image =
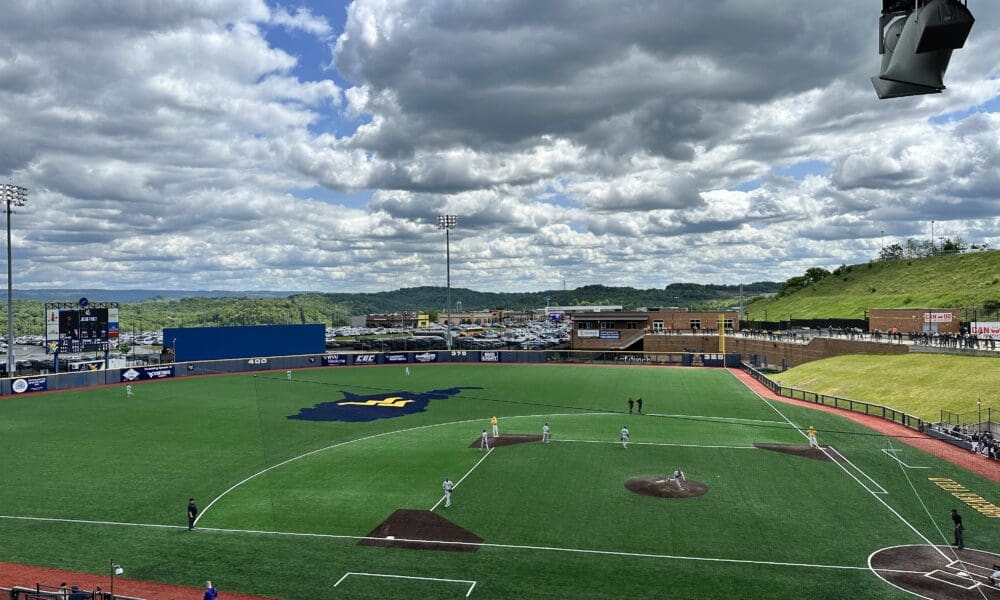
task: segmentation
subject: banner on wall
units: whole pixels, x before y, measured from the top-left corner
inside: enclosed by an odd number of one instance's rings
[[[1000,322],[973,322],[970,327],[970,333],[979,337],[979,338],[996,339],[1000,339]]]
[[[348,364],[348,355],[340,354],[332,354],[330,355],[326,355],[322,357],[322,362],[323,366],[344,366]]]
[[[174,377],[175,371],[173,365],[163,365],[159,366],[133,367],[120,372],[120,381],[124,383],[146,380],[167,378]]]
[[[46,391],[47,389],[47,378],[43,376],[41,377],[36,377],[20,378],[12,380],[12,392],[16,394]]]

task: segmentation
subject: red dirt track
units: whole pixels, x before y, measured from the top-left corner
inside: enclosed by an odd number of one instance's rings
[[[37,582],[54,587],[65,581],[69,586],[75,585],[90,592],[100,585],[105,592],[110,592],[110,575],[99,575],[21,564],[0,562],[0,587],[12,587],[17,586],[34,588]],[[115,582],[115,593],[150,600],[189,600],[201,598],[204,592],[204,588],[198,588],[152,582],[116,577]],[[225,589],[224,582],[215,582],[219,595],[227,600],[268,600],[267,597],[234,593]]]
[[[767,399],[839,415],[863,425],[880,433],[897,438],[902,442],[913,447],[920,449],[962,468],[1000,484],[1000,466],[997,462],[952,445],[902,425],[878,417],[779,396],[741,369],[728,369],[731,373],[757,394]]]

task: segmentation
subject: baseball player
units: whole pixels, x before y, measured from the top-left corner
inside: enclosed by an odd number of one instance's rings
[[[126,397],[128,398],[132,398],[134,394],[133,393],[133,389],[132,384],[127,384],[126,387]]]
[[[405,367],[405,375],[408,376],[411,374],[410,371],[409,366]]]
[[[444,492],[445,498],[445,508],[451,507],[451,496],[454,486],[449,478],[445,477],[442,486]]]
[[[489,450],[488,434],[486,429],[483,429],[481,439],[481,450]]]
[[[494,438],[495,437],[499,437],[498,420],[496,416],[493,416],[490,421],[492,428]]]
[[[623,426],[620,433],[620,437],[623,447],[627,449],[627,445],[629,440],[629,431],[626,426]]]
[[[674,482],[678,485],[679,488],[683,490],[683,486],[682,482],[686,480],[684,473],[680,467],[677,467],[674,472],[673,477]]]
[[[637,412],[638,414],[642,414],[643,401],[641,397],[639,397],[636,402]]]
[[[627,405],[629,414],[633,413],[633,407],[634,403],[632,398],[630,396],[627,402],[627,403]]]
[[[542,443],[548,443],[550,440],[550,429],[547,422],[543,425],[542,432]]]
[[[806,432],[808,437],[809,443],[810,448],[819,448],[816,436],[817,432],[814,427],[810,425]]]
[[[292,371],[290,370],[286,370],[286,379],[290,381],[292,378]]]

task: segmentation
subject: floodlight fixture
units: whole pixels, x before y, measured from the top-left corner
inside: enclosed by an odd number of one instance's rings
[[[438,216],[438,229],[443,229],[446,233],[446,278],[447,300],[447,332],[446,349],[452,350],[451,313],[450,280],[450,230],[458,226],[458,215],[444,214]]]
[[[7,341],[6,368],[8,377],[13,377],[15,364],[12,295],[12,255],[11,232],[11,216],[13,207],[20,207],[26,205],[28,192],[27,188],[9,183],[0,183],[0,202],[3,202],[6,213],[7,271]]]
[[[963,47],[975,20],[967,5],[967,0],[883,0],[882,12],[879,21],[879,52],[882,57],[879,75],[870,78],[880,99],[939,93],[945,89],[943,81],[953,50]]]

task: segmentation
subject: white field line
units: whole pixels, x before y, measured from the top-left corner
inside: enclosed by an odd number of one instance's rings
[[[829,449],[837,454],[842,460],[848,464],[860,474],[870,481],[880,491],[873,491],[869,489],[870,492],[880,494],[888,494],[888,492],[876,481],[851,461],[842,453],[834,447],[830,446]],[[864,487],[868,487],[866,484]]]
[[[661,446],[674,447],[707,448],[736,449],[744,449],[759,450],[754,446],[722,445],[707,445],[691,444],[669,443],[643,442],[637,442],[629,440],[629,445]],[[560,443],[582,443],[611,444],[620,445],[621,441],[603,440],[588,440],[566,439],[557,439],[552,441]]]
[[[935,545],[921,532],[908,521],[878,495],[871,492],[863,482],[842,464],[832,458],[826,450],[820,447],[821,451],[844,472],[853,479],[875,499],[886,508],[916,534],[943,557],[947,559],[949,558],[942,550]],[[763,396],[758,393],[749,386],[745,386],[749,389],[759,398],[793,427],[804,437],[808,440],[808,436],[801,428],[796,425],[783,413]],[[730,372],[730,376],[737,377]]]
[[[878,572],[922,574],[926,571],[917,571],[893,569],[874,569],[869,566],[858,566],[771,561],[714,557],[703,557],[576,548],[511,544],[465,542],[401,538],[396,537],[395,542],[417,542],[427,544],[451,545],[547,552],[556,552],[655,559],[736,564],[756,564],[788,567],[843,570],[877,571]],[[333,534],[234,529],[208,527],[198,529],[199,532],[213,532],[229,534],[294,537],[317,539],[386,541],[385,537],[375,537]],[[72,524],[104,525],[127,527],[187,530],[186,526],[90,520],[0,515],[0,519],[67,523]]]
[[[496,448],[490,448],[486,453],[486,454],[479,459],[453,486],[453,490],[456,489]],[[443,495],[430,509],[431,513],[445,500],[445,496]]]
[[[932,468],[925,466],[911,466],[907,464],[898,458],[895,454],[899,450],[892,448],[890,449],[882,449],[881,451],[904,467],[908,469],[927,469]]]
[[[714,420],[728,422],[742,422],[787,425],[784,421],[737,418],[693,415],[685,414],[672,414],[650,413],[640,413],[642,415],[677,418],[685,418],[701,420]]]
[[[333,587],[338,586],[351,575],[360,576],[388,578],[394,578],[410,580],[432,581],[452,583],[471,584],[465,596],[466,597],[470,596],[477,582],[473,580],[462,580],[439,578],[383,574],[355,572],[347,572],[335,583]]]
[[[195,520],[195,526],[212,506],[229,493],[245,483],[267,472],[303,458],[328,450],[351,444],[384,436],[444,426],[486,421],[484,419],[470,419],[459,421],[425,425],[399,430],[388,431],[338,443],[301,454],[265,468],[253,474],[234,484],[213,499],[200,513]],[[562,413],[556,414],[521,415],[505,417],[507,419],[567,416],[596,415],[608,415],[617,413]]]

